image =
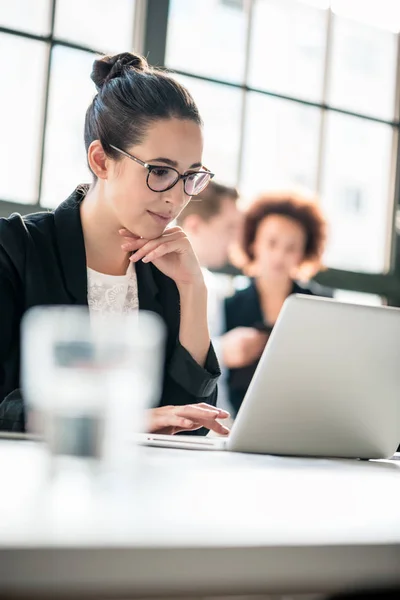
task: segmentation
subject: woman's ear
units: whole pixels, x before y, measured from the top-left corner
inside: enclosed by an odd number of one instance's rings
[[[91,169],[95,176],[100,179],[107,179],[108,171],[108,158],[105,153],[100,141],[95,139],[90,145],[88,149],[88,162]]]

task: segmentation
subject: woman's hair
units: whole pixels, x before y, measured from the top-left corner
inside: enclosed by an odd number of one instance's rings
[[[288,218],[298,223],[304,230],[306,234],[306,243],[303,263],[311,263],[320,261],[325,246],[326,236],[326,222],[316,200],[291,192],[263,194],[250,205],[245,214],[242,243],[242,249],[248,261],[254,260],[253,245],[260,225],[268,216],[277,215]]]
[[[145,58],[127,52],[112,56],[106,56],[94,61],[91,77],[96,86],[97,93],[87,110],[86,114],[84,135],[86,151],[94,140],[99,140],[106,154],[115,159],[119,159],[120,155],[110,145],[126,150],[131,145],[141,144],[148,128],[155,120],[173,118],[192,120],[202,126],[202,121],[195,103],[189,92],[177,81],[166,72],[149,66]]]

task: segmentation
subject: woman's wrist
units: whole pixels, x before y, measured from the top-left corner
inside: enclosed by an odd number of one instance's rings
[[[204,280],[194,283],[186,284],[177,286],[180,296],[180,325],[179,340],[182,345],[192,356],[200,366],[204,366],[210,346],[210,338],[208,329],[207,314],[207,289]]]
[[[205,308],[207,308],[207,288],[205,284],[204,279],[202,276],[196,279],[191,282],[187,283],[178,283],[177,286],[180,297],[181,303],[186,301],[190,302],[191,301],[202,302],[205,304]]]

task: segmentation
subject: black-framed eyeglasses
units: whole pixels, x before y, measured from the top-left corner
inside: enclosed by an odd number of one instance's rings
[[[146,181],[148,187],[151,191],[158,192],[164,192],[170,189],[176,185],[178,181],[183,180],[185,194],[189,196],[196,196],[203,191],[214,176],[206,167],[199,171],[189,171],[181,175],[178,170],[172,167],[148,164],[127,152],[115,146],[110,144],[111,148],[134,161],[148,170]]]

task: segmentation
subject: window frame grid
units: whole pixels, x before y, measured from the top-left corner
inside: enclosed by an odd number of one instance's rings
[[[396,232],[396,217],[400,212],[400,34],[397,34],[397,66],[395,96],[395,114],[391,120],[341,108],[327,102],[327,88],[332,56],[332,29],[333,15],[331,9],[327,10],[325,61],[322,102],[310,101],[264,89],[260,89],[249,85],[247,80],[249,65],[253,0],[245,0],[245,7],[248,16],[247,25],[245,75],[242,83],[235,83],[182,70],[170,69],[180,75],[207,82],[226,86],[240,90],[242,94],[242,108],[240,126],[240,149],[238,158],[237,181],[238,186],[242,176],[243,144],[246,122],[246,104],[249,92],[254,92],[262,95],[316,108],[321,111],[316,189],[318,193],[321,188],[324,149],[325,145],[325,120],[329,111],[390,126],[393,130],[391,193],[391,199],[388,205],[388,217],[392,232],[391,243],[388,251],[390,260],[388,272],[377,274],[354,272],[330,268],[318,274],[315,279],[324,285],[345,290],[377,294],[386,298],[389,305],[400,306],[400,231]],[[139,14],[142,23],[139,52],[143,53],[153,65],[165,67],[165,60],[170,0],[136,0],[134,32],[138,31],[137,19]],[[51,0],[51,26],[49,35],[43,36],[0,26],[0,32],[48,43],[49,47],[47,66],[46,91],[43,101],[41,139],[40,173],[36,203],[27,205],[0,199],[0,208],[2,213],[16,211],[26,213],[36,209],[45,210],[40,201],[43,173],[43,163],[52,52],[53,48],[58,45],[77,50],[89,52],[94,55],[103,53],[97,49],[56,38],[54,34],[54,26],[57,0]],[[235,269],[227,267],[222,272],[234,273]]]
[[[57,5],[57,0],[49,0],[49,35],[41,35],[22,30],[0,26],[0,34],[6,34],[25,39],[41,42],[47,44],[47,57],[45,65],[45,87],[41,112],[40,147],[40,154],[38,158],[38,178],[36,190],[36,200],[32,203],[20,203],[4,198],[0,198],[0,209],[2,215],[9,210],[9,213],[17,211],[23,214],[28,214],[37,210],[46,210],[45,206],[41,204],[42,188],[43,182],[47,121],[49,105],[49,98],[51,79],[51,71],[53,56],[53,51],[56,46],[87,52],[95,56],[104,54],[104,50],[62,39],[54,34]],[[144,39],[145,34],[144,25],[146,21],[146,14],[147,4],[146,0],[135,0],[134,19],[132,26],[132,46],[135,46],[137,52],[142,53],[145,43]]]

